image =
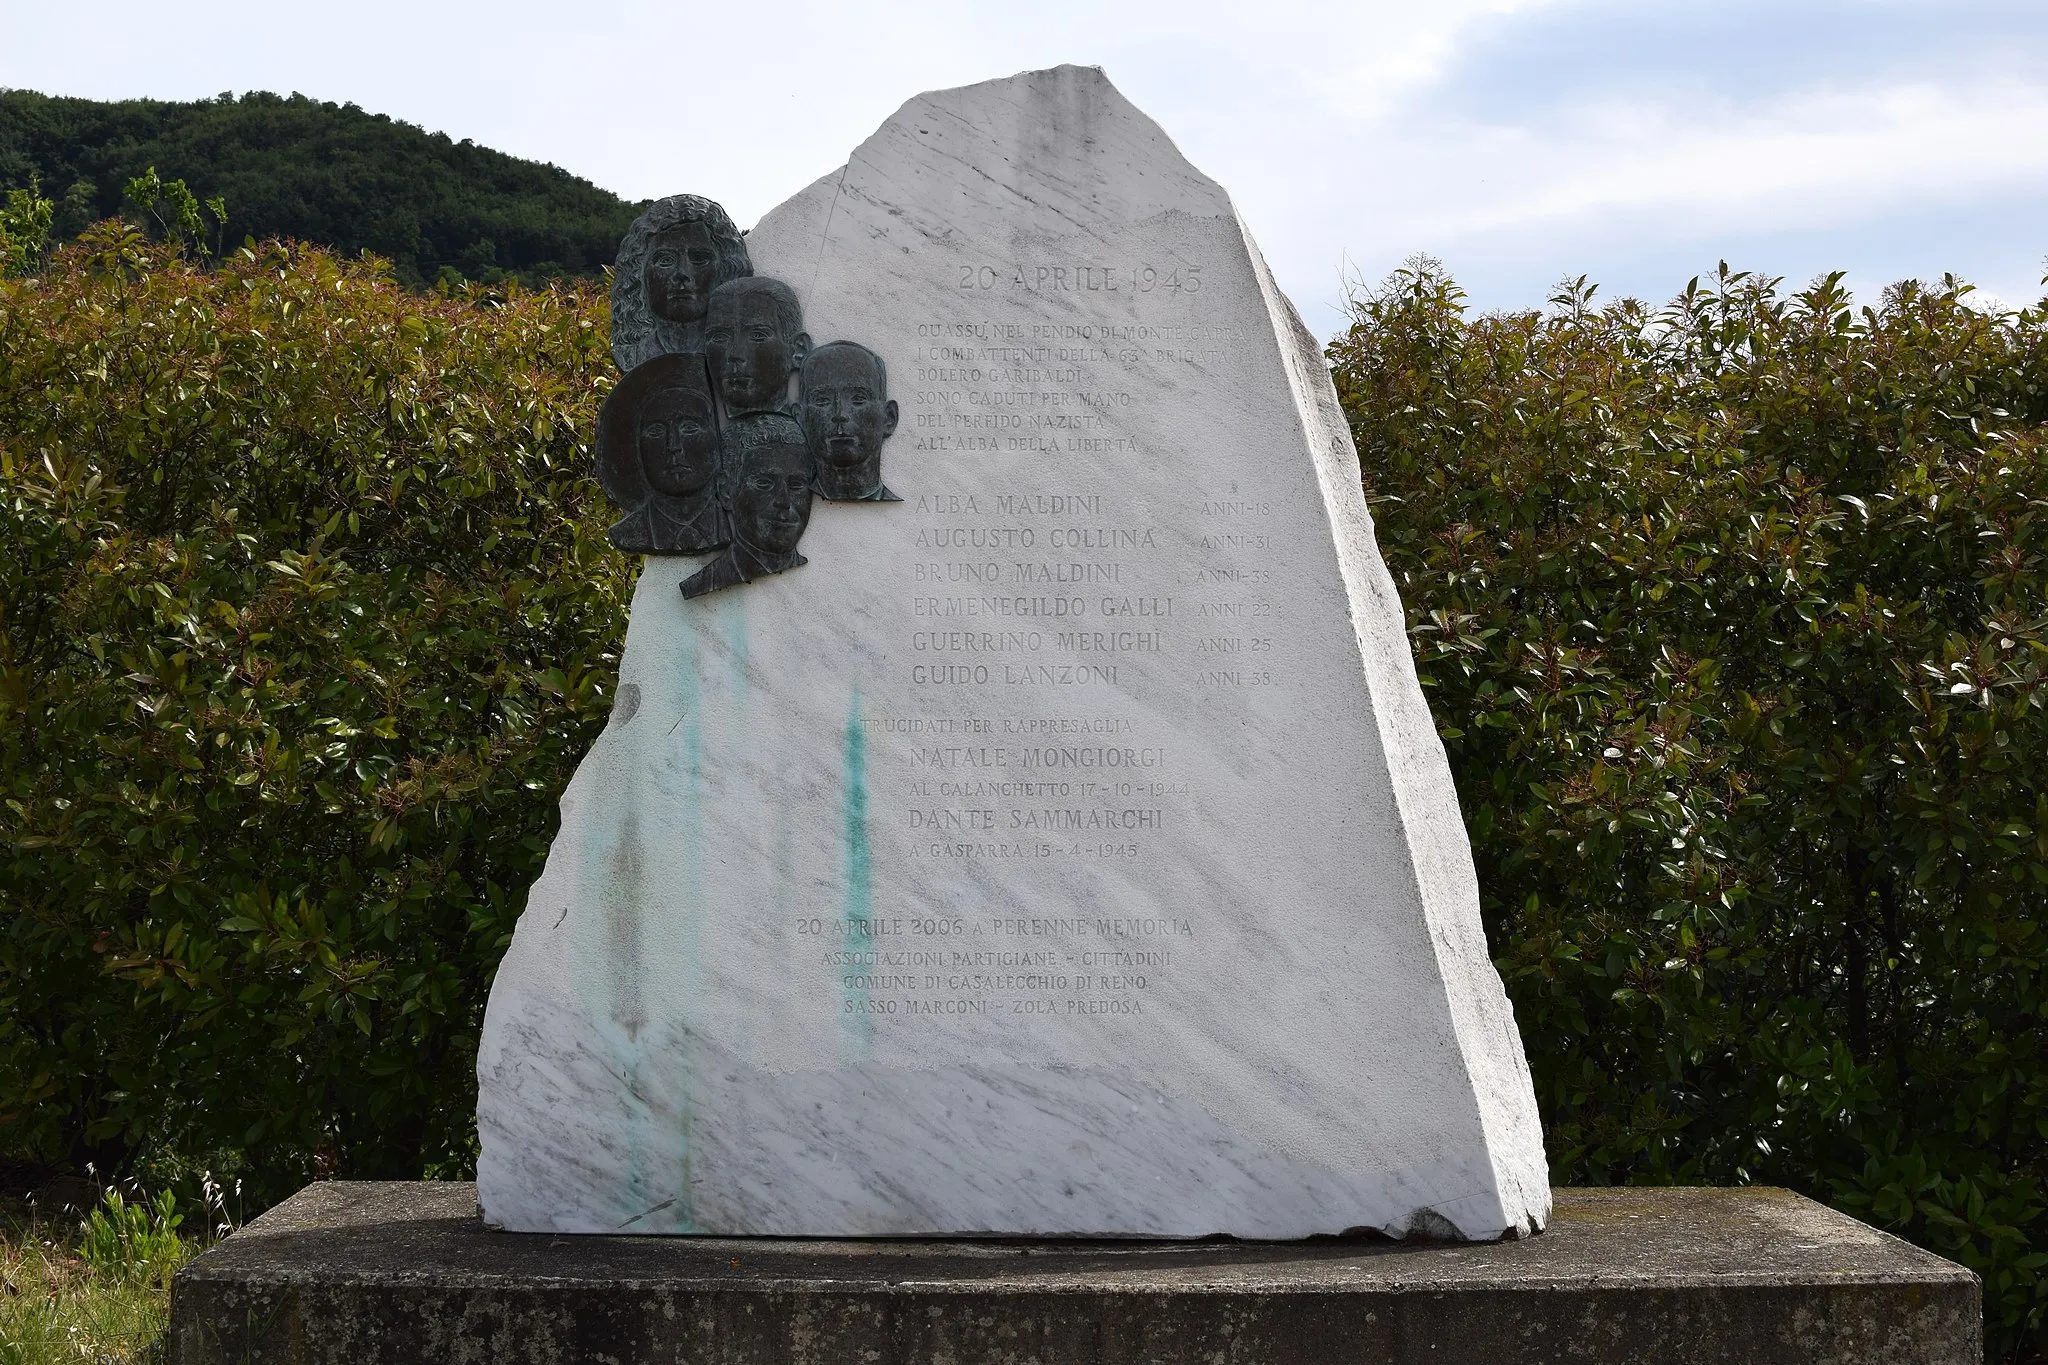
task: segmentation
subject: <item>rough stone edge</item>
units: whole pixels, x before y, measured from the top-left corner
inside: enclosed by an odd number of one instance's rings
[[[1405,611],[1378,546],[1360,482],[1360,461],[1319,346],[1274,280],[1263,254],[1232,207],[1265,299],[1332,525],[1400,829],[1415,876],[1409,887],[1425,917],[1495,1176],[1491,1207],[1436,1209],[1471,1241],[1534,1235],[1547,1225],[1552,1209],[1547,1162],[1531,1074],[1510,1001],[1489,954],[1480,913],[1476,870],[1446,751],[1422,693],[1407,635]],[[1422,833],[1433,827],[1448,831],[1442,838]]]

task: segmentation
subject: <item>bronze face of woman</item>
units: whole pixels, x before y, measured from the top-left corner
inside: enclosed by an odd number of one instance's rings
[[[720,475],[722,464],[720,428],[701,355],[663,354],[639,366],[614,389],[600,409],[596,453],[600,486],[625,513],[608,531],[612,544],[623,551],[646,554],[694,554],[712,551],[726,542]]]
[[[702,330],[711,292],[720,283],[753,273],[743,238],[722,208],[710,199],[688,194],[659,199],[635,219],[619,244],[612,287],[612,349],[621,374],[628,374],[662,354],[702,354]]]
[[[704,491],[716,477],[718,434],[710,396],[702,388],[679,385],[654,390],[641,408],[636,439],[647,484],[657,492],[675,498],[689,498]]]
[[[697,323],[705,316],[711,292],[717,282],[718,250],[709,225],[701,219],[676,224],[654,235],[643,266],[643,284],[649,310],[657,317],[673,323]]]

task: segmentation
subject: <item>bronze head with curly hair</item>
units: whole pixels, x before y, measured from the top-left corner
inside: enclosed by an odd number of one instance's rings
[[[698,195],[677,195],[654,202],[627,230],[616,259],[612,295],[612,343],[615,362],[626,373],[660,354],[691,354],[703,352],[703,323],[713,288],[753,273],[743,238],[721,206]]]

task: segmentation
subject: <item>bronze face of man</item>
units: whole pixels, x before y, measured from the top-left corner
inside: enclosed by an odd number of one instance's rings
[[[771,557],[792,555],[808,523],[812,500],[809,450],[800,433],[793,426],[767,440],[750,444],[733,489],[731,513],[734,539]]]
[[[898,404],[887,398],[885,365],[880,356],[855,342],[838,341],[814,349],[803,363],[800,411],[816,465],[816,488],[820,495],[833,500],[900,501],[881,481],[881,449],[898,423]]]
[[[713,290],[705,329],[706,353],[713,381],[731,414],[782,411],[787,401],[790,375],[804,362],[810,339],[802,330],[801,313],[793,291],[780,281],[756,276],[728,281]]]
[[[699,219],[680,223],[659,231],[651,242],[643,268],[643,285],[649,311],[656,317],[675,323],[696,323],[705,316],[718,271],[718,247],[708,223]]]
[[[735,466],[729,501],[730,544],[720,556],[680,585],[684,596],[693,597],[796,567],[806,562],[796,548],[809,522],[812,496],[812,465],[808,444],[799,423],[784,414],[764,413],[739,418],[727,428],[727,451]]]

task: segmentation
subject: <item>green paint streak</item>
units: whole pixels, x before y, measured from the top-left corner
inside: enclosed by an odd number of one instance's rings
[[[636,752],[632,760],[638,780],[631,798],[640,809],[675,811],[668,837],[681,865],[676,884],[645,897],[647,869],[625,883],[633,900],[629,912],[640,936],[625,959],[607,962],[609,975],[630,981],[634,1012],[644,1023],[637,1035],[616,1024],[610,1031],[619,1062],[620,1081],[631,1090],[661,1090],[659,1083],[643,1086],[642,1079],[678,1075],[679,1111],[669,1154],[648,1154],[635,1142],[626,1151],[627,1204],[640,1215],[629,1230],[638,1233],[696,1233],[690,1187],[692,1123],[696,1085],[694,1055],[655,1050],[653,1029],[676,999],[691,1003],[702,999],[703,879],[705,856],[702,653],[696,635],[685,633],[669,673],[675,685],[676,718],[665,734],[655,729],[641,739],[657,748],[651,753]],[[674,970],[682,990],[665,989],[651,980],[646,939],[668,929],[681,959]],[[670,1172],[680,1170],[679,1187],[669,1188]]]
[[[681,831],[684,872],[683,881],[688,899],[681,917],[679,938],[683,954],[683,981],[686,998],[694,1003],[703,999],[703,932],[706,907],[703,895],[706,844],[704,796],[703,721],[704,701],[700,677],[701,655],[693,638],[690,661],[683,673],[682,759],[686,778],[686,799]],[[681,1178],[673,1214],[675,1230],[683,1232],[697,1231],[691,1194],[692,1158],[690,1131],[694,1119],[696,1076],[695,1057],[685,1055],[670,1063],[682,1067],[686,1078],[681,1086],[677,1137]]]
[[[868,837],[868,795],[864,731],[860,717],[860,695],[857,685],[851,698],[845,732],[845,760],[843,944],[849,951],[864,951],[872,946],[872,852]],[[863,988],[842,990],[842,1053],[850,1060],[864,1060],[872,1041],[872,1015],[868,1012],[869,992]]]
[[[726,633],[726,653],[731,672],[736,702],[742,707],[747,705],[750,694],[748,616],[745,603],[740,600],[720,604],[720,618]],[[736,599],[740,594],[727,594]]]

